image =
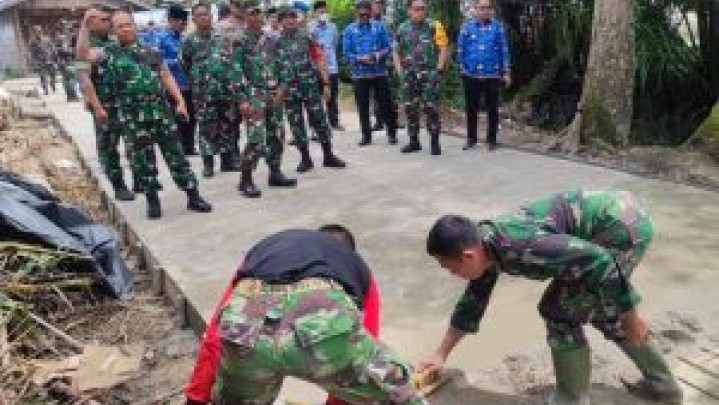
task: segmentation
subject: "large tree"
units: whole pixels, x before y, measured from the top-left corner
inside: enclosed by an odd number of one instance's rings
[[[634,9],[632,0],[602,0],[594,2],[591,42],[581,99],[573,121],[566,129],[559,147],[569,151],[576,151],[580,145],[614,148],[628,145],[632,117],[633,105],[635,62],[634,29]]]

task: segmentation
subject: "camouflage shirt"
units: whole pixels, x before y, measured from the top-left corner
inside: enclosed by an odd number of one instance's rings
[[[279,84],[278,71],[278,65],[276,55],[276,50],[277,40],[262,32],[258,33],[246,31],[239,41],[234,44],[234,49],[232,58],[233,64],[235,70],[241,70],[246,81],[247,96],[255,98],[266,98],[269,91],[277,88]]]
[[[56,60],[56,50],[53,42],[47,37],[44,36],[39,39],[32,40],[29,44],[29,48],[31,63],[34,69],[45,69],[54,67]]]
[[[190,85],[193,92],[193,96],[205,101],[218,101],[231,99],[236,88],[235,79],[235,72],[233,72],[231,59],[232,53],[232,41],[228,38],[223,36],[217,31],[213,31],[209,34],[201,34],[197,32],[193,32],[183,39],[181,46],[180,62],[183,69],[189,76]]]
[[[318,86],[318,80],[314,64],[310,55],[310,50],[312,42],[311,38],[305,30],[300,30],[295,33],[282,33],[277,40],[276,48],[278,64],[278,71],[280,83],[289,86],[298,86],[300,83]]]
[[[502,215],[491,220],[479,222],[480,233],[485,236],[483,240],[498,264],[479,278],[471,281],[455,308],[451,321],[453,327],[468,332],[476,332],[500,272],[536,280],[554,279],[570,282],[584,282],[592,293],[601,298],[614,303],[623,311],[633,308],[639,302],[639,297],[625,278],[614,255],[635,245],[643,232],[651,232],[651,221],[638,221],[648,216],[633,201],[633,196],[627,192],[593,192],[577,190],[559,194],[530,203],[515,213]],[[640,224],[650,229],[636,228]]]
[[[97,97],[102,104],[104,108],[113,107],[117,107],[114,91],[110,84],[109,77],[106,73],[106,69],[102,63],[92,65],[90,72],[90,79],[94,85]],[[93,35],[90,38],[90,47],[96,49],[101,49],[104,54],[107,48],[117,44],[107,36]]]
[[[400,25],[395,37],[395,47],[400,58],[403,69],[408,72],[422,72],[433,71],[437,69],[438,53],[438,48],[435,42],[435,30],[437,29],[435,21],[427,19],[419,23],[415,23],[409,20]]]

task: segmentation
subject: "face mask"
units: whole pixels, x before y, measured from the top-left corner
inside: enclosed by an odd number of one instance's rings
[[[329,18],[327,14],[325,13],[320,13],[317,18],[319,22],[328,22],[329,20]]]

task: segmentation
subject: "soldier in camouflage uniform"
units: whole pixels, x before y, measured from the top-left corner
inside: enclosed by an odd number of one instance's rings
[[[278,76],[278,66],[275,49],[276,40],[263,32],[264,17],[258,1],[248,0],[244,5],[247,10],[247,27],[242,36],[233,46],[233,68],[243,75],[244,90],[240,100],[247,129],[247,142],[243,152],[241,178],[238,188],[244,196],[251,198],[260,197],[261,193],[252,180],[252,174],[260,157],[264,154],[269,170],[268,185],[275,187],[296,187],[296,179],[286,178],[281,170],[281,161],[284,143],[282,96]]]
[[[33,38],[29,43],[30,63],[34,71],[39,75],[43,91],[45,95],[49,95],[48,86],[54,94],[56,90],[56,52],[55,47],[51,39],[44,35],[40,26],[35,26],[33,29]]]
[[[426,18],[426,2],[422,0],[413,0],[408,2],[410,19],[401,24],[395,35],[394,58],[395,68],[399,75],[401,83],[405,109],[408,123],[409,143],[401,149],[401,153],[411,153],[421,150],[421,145],[419,140],[420,120],[420,111],[424,111],[427,118],[427,127],[431,140],[431,155],[441,155],[440,141],[441,119],[439,108],[441,85],[441,74],[444,69],[448,55],[448,41],[446,33],[442,25],[437,21]]]
[[[112,185],[116,199],[120,201],[129,201],[134,200],[134,195],[128,188],[123,178],[123,170],[120,163],[119,143],[122,138],[128,164],[132,162],[132,146],[123,135],[123,125],[119,120],[119,107],[115,95],[103,70],[98,65],[93,66],[77,57],[76,70],[87,106],[93,117],[98,157],[103,171]],[[110,8],[97,6],[92,8],[88,14],[83,24],[89,32],[89,45],[95,49],[103,49],[114,42],[109,38],[111,13],[115,10]],[[138,176],[133,176],[133,192],[141,192]]]
[[[427,252],[452,273],[470,281],[451,318],[451,325],[441,346],[434,355],[421,363],[424,370],[433,373],[441,370],[450,352],[466,333],[476,333],[499,274],[506,273],[541,281],[551,279],[550,283],[539,305],[539,311],[546,323],[557,383],[552,404],[588,404],[590,385],[590,352],[582,327],[588,322],[621,347],[644,375],[638,383],[625,383],[630,392],[643,398],[668,403],[681,403],[682,391],[659,351],[648,339],[648,328],[638,311],[639,296],[630,281],[633,271],[647,250],[653,235],[652,221],[630,192],[594,192],[578,190],[554,195],[526,205],[518,212],[475,223],[464,217],[448,216],[441,218],[430,231],[427,241]]]
[[[74,31],[72,24],[66,20],[60,20],[60,31],[56,38],[57,60],[58,68],[61,74],[63,83],[63,87],[66,93],[67,101],[75,101],[80,100],[76,91],[75,68],[75,42],[73,32]]]
[[[182,150],[173,113],[165,96],[169,94],[174,100],[179,115],[187,116],[186,106],[179,90],[169,70],[156,50],[140,45],[137,41],[136,27],[129,13],[117,10],[112,17],[113,30],[118,39],[118,43],[110,44],[102,50],[90,49],[87,30],[81,29],[78,47],[79,56],[98,65],[103,71],[109,87],[116,96],[119,112],[119,121],[125,129],[125,136],[130,138],[133,147],[132,160],[133,170],[139,178],[146,197],[148,206],[147,215],[150,219],[160,218],[162,214],[158,195],[157,168],[155,153],[155,143],[159,146],[161,152],[176,184],[188,194],[187,209],[198,212],[210,212],[212,207],[199,196],[197,181]]]
[[[333,154],[331,140],[331,130],[324,110],[317,71],[319,69],[325,95],[329,96],[329,76],[321,58],[317,58],[320,63],[316,71],[311,53],[319,50],[319,46],[313,43],[306,30],[300,30],[296,10],[285,6],[278,14],[282,25],[282,32],[277,41],[276,50],[277,59],[279,63],[279,79],[285,99],[285,107],[294,141],[301,154],[301,161],[296,170],[301,173],[311,170],[314,166],[310,155],[307,134],[303,116],[303,106],[306,106],[311,127],[316,131],[323,150],[325,167],[344,168],[347,164]]]
[[[366,305],[373,284],[370,270],[352,246],[352,235],[341,227],[346,236],[336,237],[327,232],[300,229],[284,231],[265,238],[250,250],[239,273],[233,293],[219,315],[219,335],[222,346],[221,357],[211,402],[216,405],[268,405],[274,403],[285,376],[294,376],[320,385],[333,396],[354,404],[395,404],[414,405],[427,404],[413,388],[410,379],[411,367],[390,349],[377,341],[362,328],[360,309]],[[203,403],[189,400],[188,404]]]
[[[197,118],[200,150],[203,160],[203,177],[210,177],[214,176],[214,155],[219,153],[221,162],[220,170],[224,172],[239,171],[239,167],[232,154],[237,147],[239,124],[239,112],[236,106],[231,79],[231,65],[232,43],[230,39],[223,36],[213,28],[212,16],[209,5],[200,1],[192,7],[192,17],[197,30],[184,37],[181,46],[181,64],[185,72],[189,75],[195,111]]]

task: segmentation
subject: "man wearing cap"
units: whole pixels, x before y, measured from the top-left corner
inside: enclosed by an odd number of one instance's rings
[[[441,371],[450,353],[467,333],[476,333],[499,275],[505,273],[540,281],[551,280],[537,308],[545,322],[555,371],[556,389],[551,404],[589,404],[590,390],[591,354],[582,326],[589,323],[618,345],[640,370],[643,378],[636,383],[625,382],[629,392],[643,398],[669,404],[681,404],[682,391],[659,350],[649,339],[649,330],[638,309],[640,298],[631,281],[632,273],[646,252],[653,235],[652,221],[633,195],[625,191],[599,191],[571,190],[531,202],[516,212],[477,222],[461,216],[450,215],[439,218],[427,236],[427,251],[444,269],[470,282],[452,314],[450,325],[440,346],[435,353],[420,363],[422,370],[431,375]]]
[[[245,90],[240,98],[241,108],[247,128],[247,142],[243,153],[241,167],[241,178],[238,189],[245,197],[252,198],[260,197],[261,193],[254,183],[252,174],[263,154],[269,168],[268,185],[272,187],[296,187],[296,180],[285,177],[281,170],[281,159],[284,146],[283,117],[283,96],[278,77],[278,63],[275,48],[275,39],[263,32],[264,17],[258,0],[246,0],[245,5],[247,12],[246,20],[247,24],[243,36],[233,45],[232,66],[244,75]]]
[[[113,187],[115,199],[121,201],[127,201],[134,200],[134,194],[142,191],[138,176],[133,172],[132,193],[128,188],[124,180],[123,170],[120,161],[119,144],[123,141],[127,162],[132,164],[132,145],[130,137],[124,136],[123,124],[119,119],[119,106],[116,94],[110,84],[109,78],[104,70],[97,65],[91,65],[80,57],[78,48],[76,56],[76,65],[77,75],[86,105],[92,115],[95,133],[98,157],[103,171]],[[95,49],[103,49],[115,43],[110,39],[111,23],[111,15],[115,10],[107,6],[94,6],[89,9],[84,23],[89,32],[89,42],[91,47]]]
[[[290,229],[268,236],[249,250],[232,283],[226,290],[206,330],[192,377],[186,389],[188,405],[212,404],[219,405],[269,405],[275,401],[285,376],[292,376],[316,383],[333,395],[352,404],[397,404],[414,405],[427,404],[415,391],[410,381],[411,370],[408,364],[374,338],[378,327],[379,294],[370,270],[356,251],[352,234],[342,225],[325,225],[317,231],[306,229]],[[211,396],[208,388],[214,384]]]
[[[333,168],[344,168],[346,163],[333,154],[331,139],[331,130],[322,105],[322,96],[329,97],[330,79],[322,56],[321,47],[311,39],[305,30],[300,29],[296,10],[290,7],[283,7],[279,14],[282,32],[277,41],[276,49],[279,66],[279,79],[285,99],[285,107],[295,143],[301,154],[301,161],[297,168],[300,173],[310,171],[314,166],[310,154],[307,133],[303,116],[303,105],[307,109],[310,125],[316,130],[324,155],[323,166]],[[320,94],[321,87],[324,94]]]
[[[420,120],[420,111],[424,111],[427,118],[427,129],[430,135],[432,155],[441,155],[440,141],[441,119],[439,108],[441,84],[441,75],[445,68],[449,54],[447,35],[441,23],[426,17],[427,3],[423,0],[409,0],[408,5],[408,11],[410,18],[399,27],[395,35],[394,58],[395,69],[400,78],[406,114],[408,123],[409,143],[401,149],[401,153],[411,153],[421,150],[421,145],[419,140]]]
[[[207,178],[214,176],[215,155],[220,154],[220,172],[239,172],[239,165],[234,156],[239,129],[239,114],[233,94],[233,85],[231,77],[231,63],[232,41],[213,29],[213,19],[209,4],[201,0],[192,6],[192,17],[196,27],[195,31],[184,38],[181,45],[181,66],[189,76],[193,102],[198,119],[199,144],[203,162],[203,176]]]
[[[188,78],[179,62],[180,50],[183,34],[187,27],[189,13],[179,5],[174,4],[169,7],[167,13],[168,27],[158,33],[157,40],[157,46],[181,91],[182,94],[188,108],[188,120],[178,117],[178,131],[180,136],[184,151],[186,155],[196,155],[194,137],[196,126],[194,107],[192,101],[192,92]]]
[[[371,3],[367,1],[359,1],[356,5],[357,21],[352,23],[344,30],[343,39],[343,47],[344,57],[349,63],[354,86],[355,99],[359,113],[362,137],[358,145],[363,146],[371,144],[372,138],[372,130],[370,126],[369,106],[370,96],[374,92],[376,105],[382,115],[385,123],[390,144],[397,144],[397,119],[396,112],[392,107],[392,97],[388,77],[387,61],[391,52],[390,36],[384,24],[371,19]]]

